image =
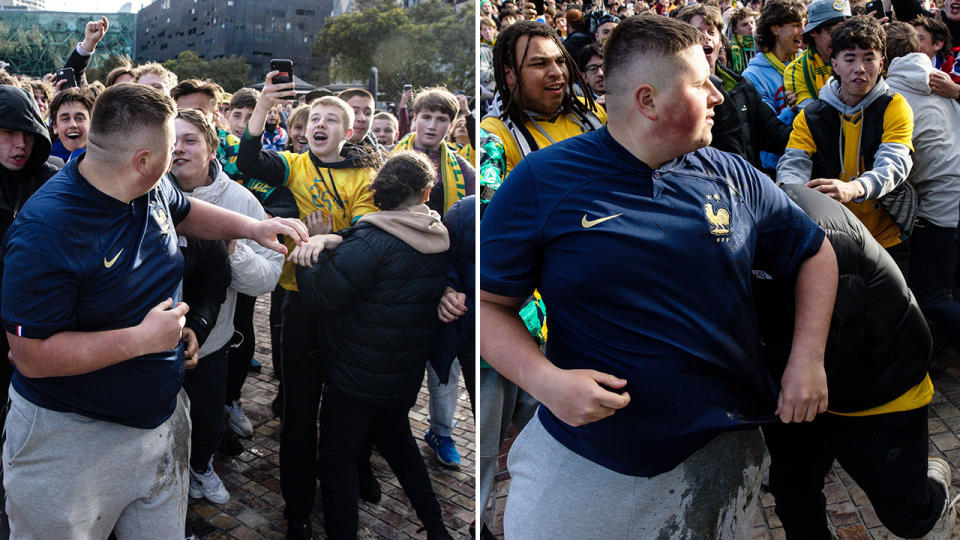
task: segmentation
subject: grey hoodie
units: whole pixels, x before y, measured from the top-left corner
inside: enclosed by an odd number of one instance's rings
[[[960,136],[957,131],[960,121],[960,103],[945,97],[933,95],[929,87],[929,74],[935,70],[927,56],[922,53],[914,53],[893,59],[888,69],[887,81],[891,88],[904,97],[911,106],[915,114],[913,135],[914,155],[914,166],[907,179],[916,187],[919,198],[919,216],[939,227],[954,228],[958,225],[960,202]]]
[[[449,249],[449,234],[442,222],[438,213],[429,209],[424,203],[397,210],[382,211],[365,215],[358,221],[369,223],[398,238],[420,253],[427,254],[443,253]]]
[[[226,299],[221,307],[217,321],[200,350],[200,357],[204,357],[218,350],[227,344],[234,334],[233,322],[235,313],[236,297],[238,292],[251,296],[258,296],[274,289],[277,283],[284,259],[282,254],[266,248],[251,240],[243,239],[237,241],[236,248],[228,258],[231,269],[231,284],[227,291]],[[247,216],[259,220],[266,220],[266,215],[260,203],[250,191],[228,177],[217,160],[212,160],[209,176],[214,179],[211,184],[198,187],[191,192],[184,192],[186,195]],[[175,185],[180,186],[171,173],[171,178],[175,181]]]
[[[877,199],[889,193],[907,178],[913,164],[908,146],[897,143],[881,143],[874,157],[873,169],[866,171],[859,171],[851,176],[851,180],[859,180],[865,188],[865,197],[854,202],[860,202],[867,199]],[[786,184],[804,184],[810,180],[813,163],[806,151],[788,146],[777,165],[777,181]],[[849,107],[839,99],[839,82],[835,77],[831,77],[819,93],[819,98],[844,115],[850,116],[867,107],[886,92],[889,87],[881,76],[873,89],[855,106]],[[841,160],[841,169],[847,160],[843,159],[844,142],[842,132],[837,134]],[[860,163],[859,155],[856,162]]]

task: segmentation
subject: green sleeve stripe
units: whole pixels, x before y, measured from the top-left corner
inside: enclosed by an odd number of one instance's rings
[[[286,157],[281,153],[276,153],[281,159],[284,166],[284,179],[281,185],[287,185],[289,181],[290,177],[290,169],[291,171],[290,165]]]

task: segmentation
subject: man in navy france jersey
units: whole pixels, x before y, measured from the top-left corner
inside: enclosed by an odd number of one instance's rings
[[[723,99],[711,82],[701,34],[691,25],[664,17],[641,15],[620,23],[608,39],[604,63],[608,127],[563,141],[530,155],[513,170],[486,211],[481,230],[480,352],[485,360],[543,404],[513,445],[508,464],[512,478],[504,525],[507,538],[653,538],[683,530],[697,537],[738,538],[751,529],[763,453],[758,423],[810,421],[828,406],[823,354],[837,284],[837,262],[823,231],[759,172],[739,157],[710,148],[713,107]],[[778,386],[761,362],[750,284],[751,269],[756,261],[777,274],[797,276],[796,332],[789,364]],[[520,304],[537,287],[550,311],[550,335],[544,357],[516,314]]]
[[[184,346],[180,338],[188,306],[180,301],[183,264],[176,234],[205,239],[249,238],[278,251],[287,251],[276,240],[278,233],[304,239],[307,232],[300,222],[278,218],[261,222],[196,200],[189,201],[162,175],[169,169],[174,138],[174,101],[148,85],[120,84],[103,91],[93,109],[86,153],[49,179],[22,208],[5,236],[2,317],[15,366],[3,450],[4,485],[12,538],[106,538],[113,530],[119,538],[173,538],[183,534],[187,499],[187,465],[190,426],[184,398],[178,397],[184,373]]]

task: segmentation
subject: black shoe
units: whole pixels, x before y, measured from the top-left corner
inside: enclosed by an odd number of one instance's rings
[[[490,531],[486,523],[484,523],[481,530],[480,535],[480,540],[496,540],[496,536]]]
[[[286,540],[311,540],[313,537],[313,532],[309,521],[304,522],[288,521],[288,526],[286,536]]]
[[[422,532],[426,529],[427,535],[427,540],[453,540],[453,538],[442,523],[429,528],[425,527],[422,527],[417,530],[418,533]]]
[[[275,416],[279,418],[282,422],[283,414],[283,398],[282,394],[278,393],[274,400],[273,400],[271,404],[271,408]]]
[[[382,495],[380,485],[377,479],[374,475],[371,468],[361,466],[358,471],[358,493],[361,500],[375,504],[379,503]]]
[[[218,449],[218,452],[224,455],[231,456],[239,456],[244,450],[244,448],[236,435],[229,430],[225,430]]]

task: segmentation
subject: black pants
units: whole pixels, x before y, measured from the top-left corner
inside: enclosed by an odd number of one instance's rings
[[[911,238],[889,248],[884,248],[893,259],[904,278],[910,280],[911,264],[912,236]]]
[[[408,417],[409,407],[395,405],[375,406],[361,402],[331,388],[327,390],[320,414],[321,445],[320,450],[320,472],[326,536],[330,539],[356,539],[358,524],[358,497],[357,456],[369,436],[393,471],[413,506],[423,526],[430,530],[442,525],[441,509],[434,493],[421,455],[412,434]]]
[[[956,272],[958,255],[953,239],[955,229],[934,226],[924,220],[920,220],[914,230],[911,240],[910,276],[908,282],[925,316],[933,321],[955,340],[960,340],[960,304],[949,296]]]
[[[282,381],[284,389],[284,411],[280,441],[280,469],[281,489],[285,504],[284,516],[289,521],[303,522],[308,519],[314,505],[318,445],[317,432],[317,417],[325,375],[319,335],[319,326],[312,312],[304,306],[300,293],[289,291],[284,299],[282,344],[284,369]],[[356,470],[355,464],[351,469]]]
[[[226,377],[228,345],[200,359],[195,369],[186,371],[184,379],[184,389],[190,399],[190,414],[192,425],[190,464],[196,472],[206,472],[211,457],[220,443],[224,427],[224,413],[223,409]]]
[[[822,492],[825,476],[835,458],[865,492],[884,526],[897,536],[911,538],[922,537],[934,526],[942,511],[946,495],[942,486],[927,476],[927,406],[910,411],[863,417],[845,417],[821,413],[813,423],[792,424],[773,423],[761,427],[771,456],[770,481],[776,504],[775,511],[782,521],[788,539],[811,540],[831,538],[827,525],[825,496]]]
[[[275,377],[282,382],[282,349],[281,340],[283,324],[283,304],[286,291],[282,286],[278,285],[271,294],[271,303],[269,315],[269,320],[271,331],[271,346],[273,366]],[[278,390],[278,395],[282,396],[282,383]]]
[[[242,389],[255,349],[256,339],[254,331],[253,319],[256,297],[237,293],[235,314],[233,323],[235,332],[227,354],[227,361],[228,369],[227,374],[225,404],[230,404],[234,401],[240,399]]]

